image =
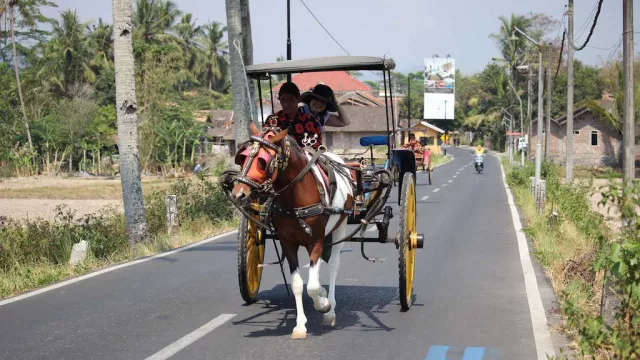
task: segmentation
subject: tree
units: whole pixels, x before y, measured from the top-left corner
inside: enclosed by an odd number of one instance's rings
[[[501,53],[501,60],[509,70],[514,82],[515,87],[523,80],[523,76],[518,73],[516,66],[530,63],[529,54],[527,50],[532,44],[523,36],[515,31],[516,26],[525,33],[529,33],[532,26],[532,20],[528,16],[511,14],[510,18],[500,16],[501,27],[498,33],[491,34],[490,37],[495,41],[497,46]],[[530,34],[534,36],[539,36],[539,34]],[[515,36],[515,40],[511,40]]]
[[[252,46],[250,41],[251,37],[251,31],[250,22],[245,22],[248,17],[249,8],[247,0],[226,0],[227,23],[229,40],[231,44],[238,43],[242,54],[239,54],[237,50],[232,50],[230,54],[230,64],[232,88],[234,108],[234,130],[235,140],[237,144],[243,143],[248,140],[250,136],[249,125],[251,121],[251,109],[253,106],[251,94],[251,86],[247,92],[246,86],[244,70],[242,65],[248,65],[252,63]]]
[[[220,23],[216,22],[210,22],[204,26],[204,36],[200,39],[203,49],[203,64],[205,80],[209,90],[214,90],[214,83],[220,81],[224,76],[224,70],[227,65],[226,56],[228,56],[228,43],[223,40],[227,28]],[[216,86],[215,91],[224,91]]]
[[[130,0],[112,0],[113,12],[114,50],[116,81],[116,106],[118,126],[118,147],[120,158],[120,171],[123,194],[123,199],[130,245],[147,239],[147,228],[140,174],[140,166],[138,152],[138,118],[136,112],[137,107],[136,103],[135,90],[134,61],[132,45],[132,5]]]
[[[381,88],[381,87],[380,83],[376,81],[366,80],[365,83],[366,84],[374,90],[380,90]]]
[[[32,30],[36,28],[38,22],[47,20],[41,13],[39,7],[44,6],[54,6],[56,5],[46,0],[8,0],[10,23],[10,28],[12,47],[13,61],[17,87],[26,135],[28,139],[29,147],[33,152],[33,144],[29,127],[20,80],[19,62],[17,50],[16,29],[16,9],[21,17],[22,25]]]
[[[191,13],[187,13],[182,17],[180,22],[173,26],[173,30],[176,34],[181,48],[185,57],[185,63],[187,70],[192,71],[196,65],[196,61],[201,53],[201,45],[198,41],[204,35],[204,31],[201,26],[196,25],[192,18],[193,17]]]
[[[60,93],[67,97],[71,97],[71,87],[77,84],[88,83],[94,83],[96,80],[96,75],[91,66],[91,62],[93,57],[90,40],[85,30],[90,23],[82,23],[75,11],[67,10],[61,13],[62,21],[53,21],[53,39],[45,45],[44,65],[40,72],[43,73],[48,72],[50,81],[57,85]]]

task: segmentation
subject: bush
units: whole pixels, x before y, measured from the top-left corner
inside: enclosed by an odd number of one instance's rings
[[[636,211],[640,203],[640,182],[627,186],[619,187],[612,183],[607,191],[603,193],[603,204],[609,203],[619,206],[623,219],[627,224],[622,231],[620,241],[612,244],[602,243],[603,250],[595,266],[595,271],[603,271],[607,274],[606,285],[612,288],[619,302],[614,311],[613,316],[614,320],[612,324],[605,323],[602,316],[592,316],[584,312],[572,302],[568,301],[563,310],[567,316],[571,326],[577,330],[580,336],[579,344],[583,355],[605,354],[608,358],[631,359],[640,359],[640,217]]]
[[[67,264],[73,244],[85,240],[89,242],[91,251],[96,258],[103,259],[127,248],[127,235],[123,216],[112,210],[106,210],[77,219],[73,211],[64,206],[58,206],[56,210],[54,220],[50,222],[41,219],[17,221],[5,218],[0,219],[0,270],[7,271],[22,265],[48,263],[54,265]]]

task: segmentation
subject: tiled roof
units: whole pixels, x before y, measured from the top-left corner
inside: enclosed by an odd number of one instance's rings
[[[335,127],[325,126],[325,132],[387,132],[387,124],[386,111],[384,106],[357,106],[343,105],[342,108],[349,119],[351,123],[345,127]],[[390,121],[391,119],[391,114],[389,113]]]
[[[371,91],[372,89],[367,85],[354,78],[344,71],[332,71],[330,72],[318,72],[304,73],[293,75],[291,81],[297,85],[301,92],[307,91],[321,83],[330,87],[334,92],[353,91]],[[281,83],[274,87],[274,94],[277,93],[282,83]]]

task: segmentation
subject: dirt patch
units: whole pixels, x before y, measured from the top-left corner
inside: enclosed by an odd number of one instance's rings
[[[56,206],[66,204],[80,216],[96,212],[106,207],[114,207],[119,211],[123,210],[121,181],[119,177],[106,178],[102,177],[74,178],[50,177],[37,177],[0,179],[0,215],[16,219],[34,218],[53,219]],[[165,179],[158,177],[146,177],[142,178],[143,192],[149,194],[156,190],[165,190],[178,180],[173,178]]]
[[[71,209],[75,211],[78,216],[94,213],[106,207],[115,207],[116,210],[123,211],[122,200],[80,200],[48,199],[0,199],[0,217],[4,216],[15,219],[32,219],[41,218],[47,220],[53,220],[55,213],[55,208],[59,205],[65,204]]]
[[[588,284],[593,284],[596,279],[596,273],[593,268],[593,264],[595,261],[595,255],[594,251],[589,251],[573,259],[568,260],[563,270],[563,276],[564,281],[569,281],[575,279],[581,279]]]

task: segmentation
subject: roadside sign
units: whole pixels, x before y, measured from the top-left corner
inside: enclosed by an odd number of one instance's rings
[[[447,142],[448,141],[450,137],[448,135],[444,134],[443,135],[442,134],[440,138],[443,142]]]

